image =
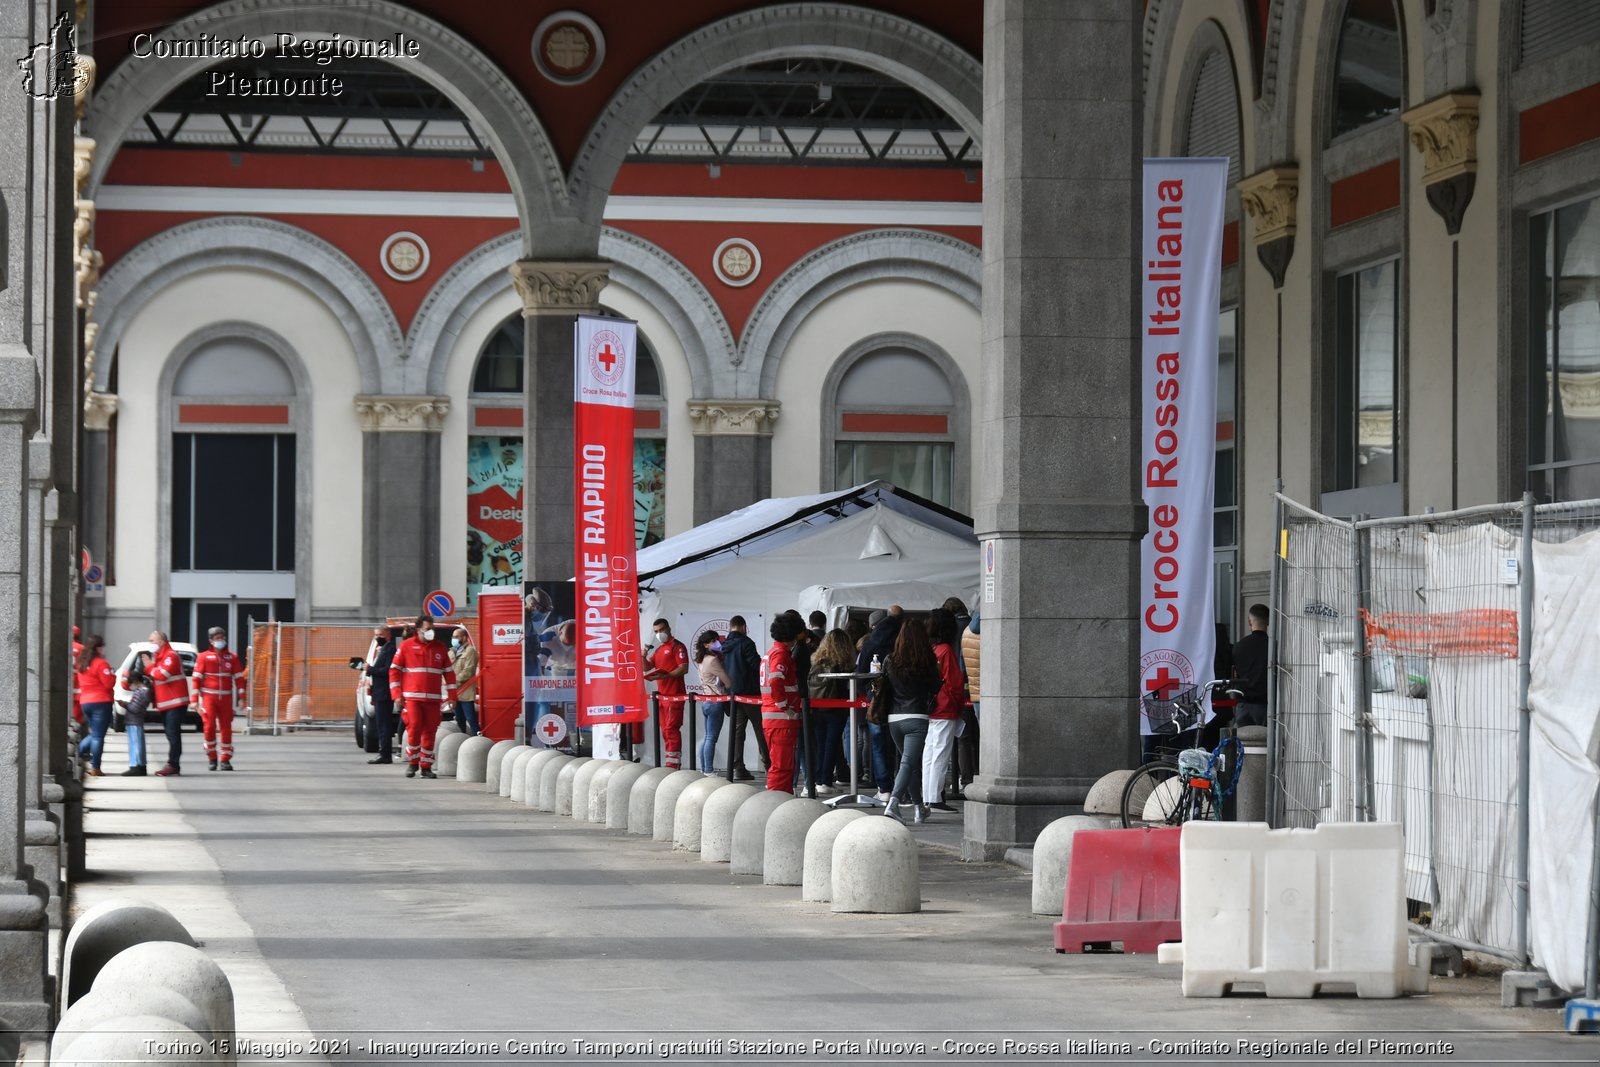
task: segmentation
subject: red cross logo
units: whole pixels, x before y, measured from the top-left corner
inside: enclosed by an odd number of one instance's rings
[[[562,731],[556,721],[552,719],[545,722],[545,724],[540,728],[542,733],[549,739],[555,738]]]
[[[609,342],[606,342],[601,350],[598,359],[608,375],[612,372],[614,366],[620,354],[613,350]]]
[[[1172,693],[1181,686],[1182,680],[1180,676],[1172,674],[1164,664],[1145,683],[1146,689],[1162,700],[1171,699]]]

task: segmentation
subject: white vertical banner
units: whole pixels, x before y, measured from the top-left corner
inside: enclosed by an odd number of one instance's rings
[[[1149,511],[1149,528],[1141,550],[1141,693],[1169,697],[1180,687],[1209,680],[1215,650],[1213,536],[1218,325],[1222,243],[1228,159],[1174,158],[1144,160],[1142,212],[1142,494]],[[1141,732],[1151,732],[1141,715]]]

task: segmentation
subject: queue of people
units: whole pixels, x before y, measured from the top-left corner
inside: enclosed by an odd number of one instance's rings
[[[867,676],[876,681],[864,741],[870,756],[870,780],[888,815],[925,823],[933,811],[955,812],[951,803],[976,773],[978,624],[956,597],[929,614],[926,624],[905,624],[908,617],[899,605],[871,613],[866,626],[826,629],[826,617],[818,611],[805,618],[793,609],[775,616],[770,625],[771,644],[763,658],[748,635],[744,617],[732,616],[726,634],[707,629],[696,636],[692,656],[673,635],[667,619],[655,619],[646,678],[656,682],[659,695],[682,696],[688,663],[696,665],[702,695],[759,697],[759,702],[701,701],[703,725],[698,766],[711,770],[727,716],[733,716],[734,779],[749,781],[755,776],[743,765],[746,723],[759,711],[758,745],[768,789],[793,792],[797,778],[813,781],[820,796],[833,792],[849,775],[845,744],[850,722],[849,707],[830,706],[849,697],[848,674]],[[659,702],[664,766],[681,767],[683,701]],[[811,699],[809,744],[803,743],[802,692]]]
[[[394,736],[404,727],[404,745],[401,757],[407,778],[435,779],[435,749],[439,727],[445,713],[453,711],[458,728],[469,735],[477,734],[476,691],[480,669],[478,651],[466,626],[452,627],[448,640],[431,616],[423,615],[393,634],[387,625],[375,626],[372,651],[366,660],[353,659],[351,663],[366,673],[378,748],[369,764],[394,764]]]

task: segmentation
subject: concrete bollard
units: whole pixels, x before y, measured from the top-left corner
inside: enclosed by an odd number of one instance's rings
[[[810,827],[831,809],[819,801],[806,798],[797,798],[785,801],[767,820],[764,835],[762,874],[764,885],[798,886],[803,883],[806,835]],[[736,826],[735,873],[740,873],[738,866],[738,840]]]
[[[657,791],[660,784],[678,772],[667,768],[648,768],[635,781],[628,795],[627,810],[627,830],[629,834],[651,837],[654,831]]]
[[[210,1021],[202,1010],[177,992],[158,986],[96,991],[81,998],[62,1016],[50,1041],[52,1062],[62,1062],[73,1043],[102,1024],[131,1017],[146,1016],[167,1020],[192,1031],[203,1039],[210,1037]],[[215,1062],[230,1063],[237,1061],[234,1056],[217,1052]],[[152,1057],[147,1050],[137,1060],[147,1062],[163,1057]],[[214,1035],[219,1039],[230,1039],[233,1035]],[[226,1047],[232,1048],[233,1042],[228,1040]]]
[[[1107,815],[1120,818],[1121,798],[1127,781],[1137,772],[1133,769],[1118,769],[1105,774],[1092,785],[1083,803],[1083,815]]]
[[[486,781],[488,759],[494,744],[490,739],[478,735],[467,739],[461,743],[456,752],[457,760],[456,776],[458,781],[465,783],[482,783]]]
[[[588,822],[589,810],[591,798],[591,785],[594,778],[610,761],[592,758],[577,771],[574,777],[570,814],[576,822]]]
[[[524,793],[520,801],[526,806],[532,808],[538,808],[540,780],[545,766],[552,760],[563,755],[558,750],[535,748],[525,767],[524,776]]]
[[[437,737],[436,744],[434,770],[441,777],[455,777],[458,772],[458,760],[461,747],[468,738],[464,734],[457,732]]]
[[[629,825],[631,796],[634,786],[648,771],[641,763],[625,762],[619,765],[607,782],[607,797],[605,826],[609,829],[627,830]]]
[[[136,898],[102,901],[84,912],[70,928],[63,951],[63,1005],[69,1007],[89,992],[101,968],[121,951],[136,944],[152,941],[169,941],[194,947],[194,940],[181,923],[160,905]]]
[[[807,830],[803,852],[802,901],[829,902],[833,896],[833,848],[836,838],[845,826],[868,815],[867,811],[857,808],[840,808],[828,812],[815,820]]]
[[[602,826],[606,825],[609,800],[609,783],[617,771],[624,766],[635,766],[631,763],[618,760],[605,760],[589,783],[588,822]]]
[[[538,800],[536,806],[541,811],[552,812],[556,810],[559,794],[559,781],[561,773],[575,758],[566,754],[560,754],[555,758],[547,760],[542,764],[540,771]]]
[[[700,772],[694,772],[700,779],[690,783],[678,797],[674,807],[672,837],[673,849],[698,853],[700,851],[705,804],[716,791],[735,785],[725,779],[705,776]],[[747,785],[740,788],[754,788]]]
[[[527,746],[522,746],[512,752],[508,760],[503,763],[500,794],[504,798],[515,798],[520,802],[524,792],[526,767],[537,751]],[[508,774],[504,767],[510,767]]]
[[[462,734],[461,728],[453,721],[444,721],[439,724],[436,733],[436,745],[438,739],[450,734]]]
[[[920,911],[920,870],[918,846],[915,838],[905,825],[892,818],[869,818],[854,821],[839,832],[832,847],[833,889],[832,911],[842,913],[905,914]]]
[[[730,857],[732,873],[760,877],[763,872],[766,827],[771,816],[783,805],[794,799],[790,793],[763,789],[758,795],[741,805],[735,815],[731,833]]]
[[[671,842],[675,840],[675,819],[677,802],[688,787],[706,778],[702,772],[690,770],[677,770],[669,773],[667,777],[662,779],[655,792],[651,834],[654,841]],[[632,824],[632,818],[630,813],[630,829]]]
[[[491,794],[499,793],[505,758],[516,748],[523,747],[520,742],[508,739],[494,743],[488,754],[485,781],[486,791]]]
[[[149,1015],[129,1015],[103,1022],[92,1029],[77,1036],[58,1053],[53,1041],[50,1064],[77,1067],[103,1067],[107,1065],[145,1062],[169,1064],[222,1062],[209,1049],[205,1036],[171,1020]],[[165,1050],[161,1055],[154,1055],[149,1047],[153,1041]]]
[[[762,791],[750,784],[732,783],[714,791],[704,803],[702,810],[700,842],[701,861],[722,863],[731,861],[733,826],[740,808]]]
[[[1265,822],[1267,818],[1266,808],[1267,794],[1267,728],[1263,726],[1247,726],[1237,729],[1237,736],[1243,747],[1243,764],[1235,793],[1234,820],[1238,822]]]
[[[92,992],[114,996],[152,986],[166,988],[194,1004],[209,1022],[209,1030],[214,1034],[231,1038],[235,1031],[235,1016],[232,990],[226,975],[205,953],[194,947],[170,942],[147,942],[125,949],[103,967],[93,983]]]
[[[557,776],[554,812],[559,815],[572,816],[573,812],[575,789],[575,781],[579,773],[595,761],[590,757],[577,757],[562,767]]]
[[[1033,846],[1032,865],[1032,913],[1061,917],[1063,910],[1073,839],[1079,830],[1111,829],[1120,825],[1120,820],[1098,815],[1071,815],[1054,820],[1041,831]],[[1120,808],[1120,786],[1118,786],[1118,804]]]

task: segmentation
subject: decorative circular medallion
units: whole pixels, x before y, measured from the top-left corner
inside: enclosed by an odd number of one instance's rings
[[[732,287],[743,287],[755,280],[761,270],[761,259],[759,251],[751,241],[743,238],[731,238],[718,245],[713,257],[713,268],[719,280]]]
[[[564,10],[553,13],[541,21],[534,31],[532,42],[532,57],[537,68],[544,77],[560,85],[576,85],[586,81],[596,73],[604,59],[605,49],[604,35],[592,19],[576,11]]]
[[[407,282],[415,280],[427,270],[430,259],[429,249],[425,241],[417,234],[407,231],[399,231],[389,236],[383,243],[380,254],[381,267],[390,277],[398,281]]]

